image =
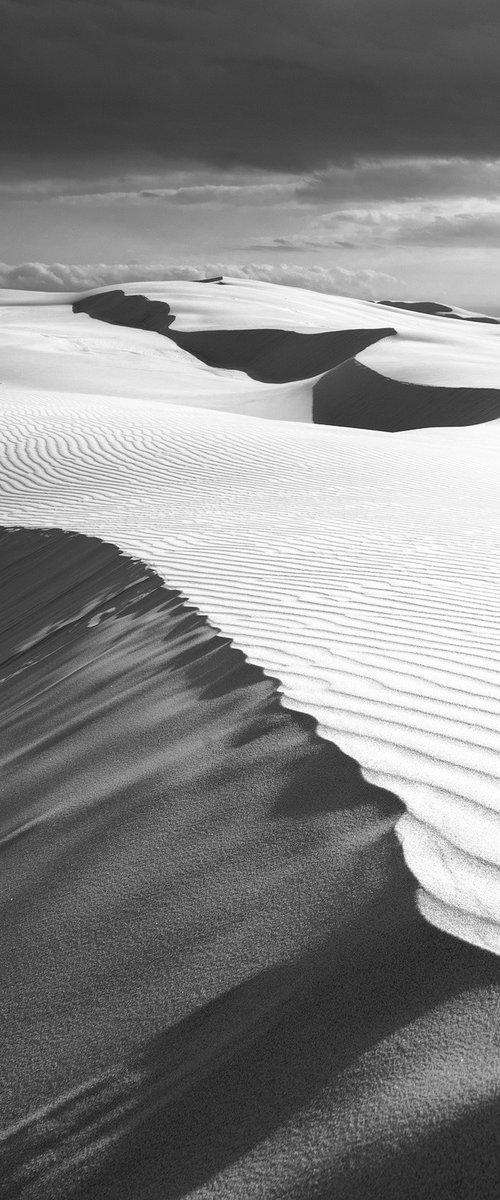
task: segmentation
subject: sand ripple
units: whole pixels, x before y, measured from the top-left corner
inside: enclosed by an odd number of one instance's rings
[[[497,603],[500,560],[491,515],[499,493],[495,426],[398,436],[288,424],[144,404],[67,406],[45,394],[37,402],[19,397],[4,406],[3,520],[28,525],[56,525],[102,536],[145,560],[223,630],[247,656],[279,681],[284,705],[314,716],[321,734],[360,762],[366,778],[395,792],[419,821],[412,832],[411,867],[423,881],[428,841],[419,842],[421,822],[463,853],[496,865],[500,856],[500,763],[498,729],[500,706],[500,627]],[[500,911],[493,881],[485,910],[483,869],[478,863],[477,892],[468,883],[460,893],[458,866],[451,887],[443,874],[431,895],[467,913],[466,937],[500,951]],[[496,923],[484,938],[484,918]],[[433,910],[426,898],[425,916]]]

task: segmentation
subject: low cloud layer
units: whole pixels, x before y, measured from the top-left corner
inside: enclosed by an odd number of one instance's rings
[[[352,165],[334,166],[312,172],[290,173],[203,169],[192,166],[182,170],[170,169],[148,174],[109,174],[93,179],[87,177],[21,178],[0,181],[0,198],[28,203],[78,206],[141,205],[163,204],[174,207],[266,207],[295,205],[322,209],[348,202],[377,204],[383,201],[438,200],[477,196],[497,200],[500,196],[500,160],[471,161],[460,158],[439,159],[402,157],[360,161]]]
[[[307,222],[301,232],[287,236],[260,239],[253,243],[254,249],[264,249],[278,252],[331,250],[337,248],[350,248],[358,250],[400,246],[425,246],[498,247],[500,239],[500,198],[465,197],[452,199],[448,196],[445,200],[378,203],[367,207],[337,208],[315,216]]]
[[[114,159],[168,163],[183,161],[301,171],[387,155],[461,155],[470,159],[500,155],[500,73],[499,68],[500,10],[496,0],[363,0],[241,0],[71,0],[2,0],[2,39],[0,73],[2,146],[12,162],[42,160],[51,164],[87,161],[95,166]]]
[[[393,276],[372,270],[351,271],[340,268],[325,268],[318,266],[296,267],[285,264],[249,264],[245,266],[231,264],[207,263],[196,266],[183,266],[149,262],[140,264],[100,264],[80,265],[29,263],[16,265],[0,264],[0,288],[42,291],[83,291],[117,283],[153,280],[191,280],[222,275],[235,278],[261,280],[271,283],[305,288],[325,293],[347,295],[370,299],[378,299],[387,288],[398,284]]]
[[[110,190],[103,192],[64,193],[52,196],[53,203],[68,205],[138,204],[156,202],[181,205],[212,206],[221,207],[227,205],[251,207],[288,204],[296,198],[300,183],[272,183],[262,182],[254,184],[206,184],[177,187],[152,187],[138,190]],[[306,202],[301,196],[300,202]]]

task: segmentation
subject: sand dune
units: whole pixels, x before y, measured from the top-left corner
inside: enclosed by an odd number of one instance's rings
[[[394,380],[353,357],[319,378],[313,386],[313,419],[315,423],[392,432],[433,427],[449,427],[482,423],[500,419],[500,388],[435,386]]]
[[[270,383],[285,383],[310,378],[325,372],[384,337],[393,335],[395,331],[391,328],[377,330],[354,330],[307,334],[281,330],[223,330],[188,332],[170,330],[169,335],[178,346],[211,366],[245,371],[251,378]]]
[[[30,525],[54,525],[99,535],[146,559],[169,584],[177,586],[254,661],[279,680],[284,704],[315,716],[321,733],[359,761],[367,777],[397,793],[411,810],[427,788],[426,823],[443,833],[434,816],[433,795],[461,797],[473,814],[477,805],[486,807],[499,837],[497,724],[500,687],[497,656],[500,630],[495,602],[500,558],[491,537],[491,506],[498,496],[497,447],[489,426],[448,433],[387,435],[281,422],[266,422],[234,415],[142,403],[75,408],[47,398],[21,404],[18,396],[4,409],[6,449],[2,519]],[[487,861],[492,853],[491,827],[471,825],[470,841]]]
[[[500,320],[496,318],[472,312],[440,303],[432,302],[414,302],[392,301],[383,300],[376,303],[393,308],[400,308],[406,310],[434,315],[444,316],[453,319],[469,321],[488,324],[500,324]]]
[[[69,304],[36,304],[0,306],[0,335],[2,339],[2,385],[22,394],[28,386],[32,394],[41,391],[80,404],[98,397],[141,401],[150,400],[252,414],[263,418],[312,421],[312,383],[308,380],[276,388],[250,379],[242,372],[230,372],[209,367],[154,331],[104,323],[84,315],[74,317]]]
[[[226,280],[223,285],[149,283],[138,307],[137,285],[124,285],[116,311],[144,323],[137,329],[70,311],[84,296],[19,298],[0,312],[5,352],[1,407],[0,519],[6,526],[77,531],[88,538],[7,534],[8,565],[4,725],[11,796],[2,812],[3,850],[12,864],[6,895],[12,1053],[7,1094],[9,1172],[30,1199],[71,1195],[83,1178],[89,1196],[248,1196],[279,1171],[278,1196],[319,1197],[459,1195],[460,1175],[496,1194],[498,1059],[491,1032],[500,956],[500,662],[498,502],[500,343],[496,327],[394,308],[395,335],[376,320],[375,304]],[[242,371],[209,365],[171,341],[171,329],[216,348],[214,332],[243,331],[235,346],[269,371],[298,370],[300,341],[331,351],[335,335],[369,341],[335,369],[285,383],[261,383]],[[72,988],[83,1004],[73,1029],[69,1013]],[[206,1017],[215,1052],[204,1059]],[[165,808],[163,779],[176,794]],[[241,1095],[254,1065],[255,1089]],[[96,537],[132,556],[132,565]],[[185,622],[181,594],[194,610]],[[168,982],[162,952],[168,938]],[[57,966],[68,955],[67,979]]]
[[[482,1112],[496,1073],[482,1068],[500,989],[499,962],[425,927],[414,909],[412,880],[401,859],[393,830],[402,808],[396,796],[364,781],[355,762],[315,734],[313,721],[281,707],[276,687],[150,571],[94,538],[27,530],[5,533],[0,541],[6,586],[0,618],[2,765],[9,801],[0,811],[3,864],[4,1137],[0,1157],[9,1195],[30,1199],[169,1195],[251,1195],[265,1174],[277,1195],[309,1195],[308,1179],[323,1175],[321,1195],[430,1196],[447,1171],[441,1194],[455,1200],[459,1175],[486,1186],[496,1171],[494,1130]],[[439,1079],[428,1047],[447,1047],[447,1071]],[[418,1188],[402,1164],[417,1154]]]
[[[401,302],[400,308],[413,319],[414,325],[395,323],[395,328],[353,327],[353,316],[373,316],[376,306],[361,302],[347,302],[342,317],[337,310],[332,313],[332,322],[342,321],[341,328],[306,334],[298,329],[263,327],[185,329],[181,296],[179,314],[165,301],[115,290],[78,299],[73,305],[73,311],[136,328],[154,328],[211,367],[244,371],[251,378],[276,385],[310,379],[311,414],[314,422],[393,432],[416,428],[469,425],[498,418],[500,389],[500,341],[489,331],[463,344],[454,334],[451,338],[432,318],[460,314],[434,303],[413,304]],[[212,313],[222,325],[229,307],[225,298],[210,305]],[[297,301],[296,325],[304,321],[304,301]],[[360,365],[370,371],[370,377],[360,371]],[[158,309],[165,305],[164,322]],[[425,320],[424,326],[417,319],[423,312]],[[228,284],[233,299],[234,284]],[[356,312],[348,308],[357,303]]]
[[[212,367],[243,371],[251,378],[267,383],[286,383],[313,377],[327,371],[381,338],[396,333],[391,327],[374,330],[349,330],[307,334],[272,328],[242,330],[177,331],[171,327],[175,319],[168,304],[142,295],[126,295],[124,291],[115,290],[76,301],[72,308],[75,313],[85,312],[91,317],[115,324],[138,328],[153,329],[168,336],[180,348]]]
[[[164,329],[170,336],[161,338],[154,332],[115,325],[107,330],[81,310],[72,320],[70,305],[83,305],[109,293],[109,288],[83,294],[6,293],[0,322],[4,338],[4,381],[9,384],[98,396],[105,394],[136,399],[148,398],[290,420],[312,420],[314,385],[330,364],[303,351],[320,345],[351,357],[385,378],[427,387],[484,390],[500,389],[500,328],[465,321],[450,322],[445,317],[393,308],[390,319],[398,337],[388,336],[384,309],[374,303],[245,281],[225,280],[212,286],[181,282],[126,284],[118,290],[130,298],[143,291],[149,303],[167,305],[166,320],[174,313],[174,321]],[[289,384],[262,384],[242,372],[209,366],[173,345],[172,333],[180,343],[187,333],[204,342],[204,352],[212,348],[215,361],[223,348],[225,354],[234,353],[225,336],[229,330],[233,341],[237,330],[245,330],[250,339],[236,350],[256,358],[255,333],[260,338],[266,330],[310,335],[306,344],[295,336],[294,345],[302,348],[297,362],[290,363],[290,341],[275,345],[268,368],[273,376],[310,371],[314,374]],[[355,401],[351,424],[359,420],[359,401]],[[357,338],[350,351],[347,335]],[[472,405],[470,423],[478,421]],[[336,347],[332,334],[342,335]],[[367,348],[361,349],[362,330]],[[318,340],[318,334],[328,334],[328,339]],[[367,413],[366,425],[374,426]],[[201,335],[211,333],[208,343]],[[399,410],[406,401],[403,394]]]

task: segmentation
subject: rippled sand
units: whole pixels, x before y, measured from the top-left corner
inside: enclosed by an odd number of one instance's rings
[[[157,327],[144,328],[149,303],[126,305],[140,329],[71,311],[79,297],[24,299],[2,309],[6,378],[2,388],[0,518],[10,528],[2,544],[7,570],[3,672],[6,796],[1,814],[6,883],[8,1173],[27,1195],[182,1196],[446,1196],[495,1195],[499,1147],[494,1128],[500,1066],[495,1020],[500,966],[500,711],[498,482],[500,349],[497,326],[255,284],[147,284]],[[311,376],[295,378],[280,330],[307,337],[340,332],[350,356],[332,369],[311,357]],[[258,345],[253,334],[272,330],[272,372],[287,382],[254,380],[255,366],[210,363],[210,329],[214,352]],[[204,361],[186,347],[203,330]],[[252,339],[226,340],[237,329],[252,333]],[[353,331],[366,347],[353,353]]]

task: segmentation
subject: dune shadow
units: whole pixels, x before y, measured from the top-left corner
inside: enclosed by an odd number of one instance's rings
[[[213,367],[243,371],[251,378],[264,383],[279,384],[310,378],[329,370],[383,338],[396,335],[393,328],[359,329],[314,333],[309,334],[277,329],[182,331],[171,330],[168,336],[181,348]]]
[[[487,422],[500,418],[500,389],[471,387],[459,388],[414,384],[392,379],[351,358],[322,376],[313,387],[313,423],[392,432],[431,427],[457,427]]]
[[[165,333],[176,317],[170,313],[170,306],[164,301],[152,300],[140,294],[128,295],[121,289],[115,289],[75,302],[72,306],[72,312],[77,313],[84,312],[93,317],[111,324]]]
[[[145,295],[128,295],[117,289],[80,300],[73,304],[73,313],[86,312],[90,317],[118,325],[154,330],[165,335],[178,346],[209,366],[225,369],[243,371],[250,377],[261,382],[278,384],[309,378],[328,370],[384,337],[397,335],[393,328],[353,329],[308,334],[274,328],[185,331],[171,328],[175,318],[166,302],[149,300]],[[221,278],[202,281],[221,283]]]

